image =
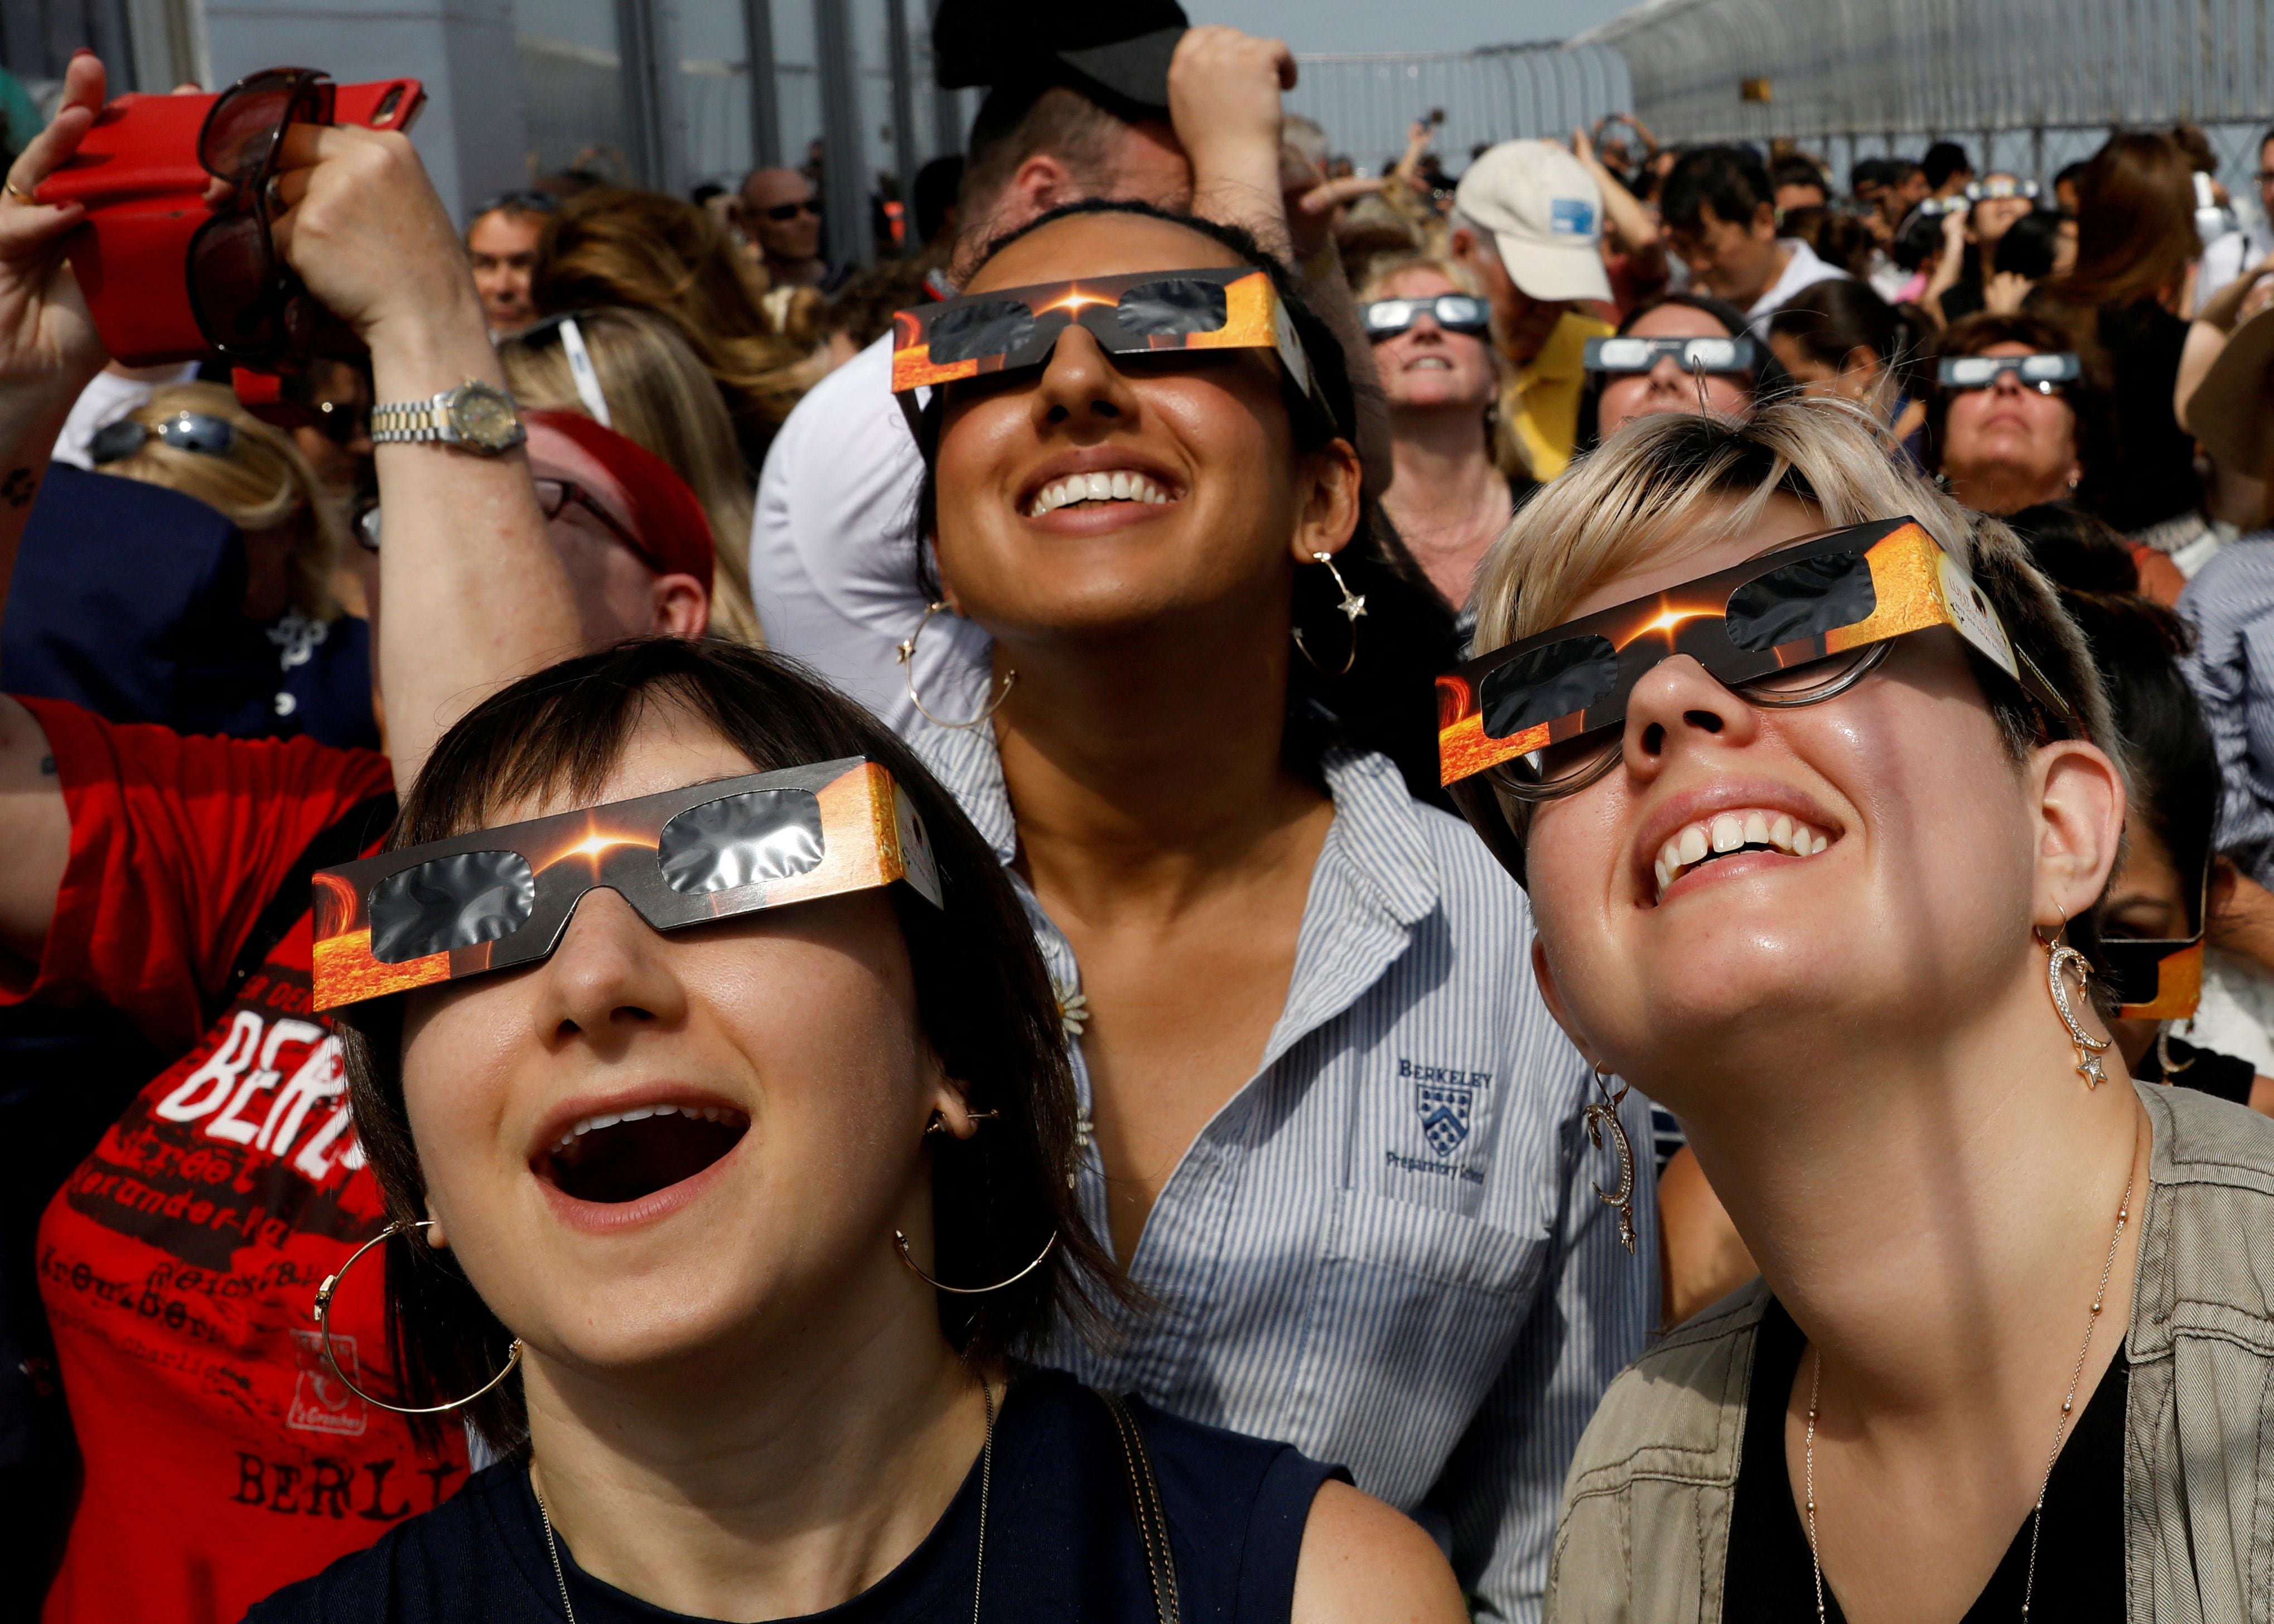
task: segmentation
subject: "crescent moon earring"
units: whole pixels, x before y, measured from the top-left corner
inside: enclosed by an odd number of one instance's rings
[[[1631,1256],[1638,1249],[1631,1200],[1636,1181],[1632,1147],[1617,1109],[1629,1093],[1629,1086],[1622,1081],[1615,1095],[1609,1089],[1609,1068],[1599,1064],[1593,1068],[1593,1081],[1602,1097],[1586,1106],[1582,1115],[1592,1146],[1600,1149],[1607,1131],[1613,1143],[1620,1173],[1616,1189],[1607,1192],[1599,1184],[1594,1187],[1597,1198],[1605,1205],[1617,1209],[1619,1240]]]
[[[2067,973],[2074,970],[2078,991],[2087,989],[2093,969],[2083,952],[2059,940],[2058,931],[2048,936],[2041,929],[2035,934],[2049,955],[2047,974],[2049,995],[2078,1055],[2074,1068],[2092,1090],[2108,1079],[2100,1056],[2112,1046],[2112,1040],[2095,1037],[2082,1026],[2072,1003]]]

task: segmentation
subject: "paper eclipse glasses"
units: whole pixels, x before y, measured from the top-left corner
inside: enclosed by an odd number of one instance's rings
[[[1750,336],[1718,337],[1650,337],[1619,335],[1588,339],[1585,344],[1584,366],[1590,372],[1610,374],[1649,372],[1662,357],[1672,357],[1683,371],[1712,374],[1751,374],[1757,366],[1757,345]]]
[[[2013,356],[1968,355],[1942,357],[1938,365],[1937,380],[1945,389],[1977,389],[1992,387],[2002,372],[2014,372],[2022,383],[2049,394],[2058,385],[2076,381],[2082,372],[2080,359],[2074,352],[2063,351]]]
[[[937,907],[943,902],[930,842],[907,795],[881,764],[854,758],[722,779],[418,845],[316,873],[312,1004],[320,1011],[539,961],[554,952],[582,898],[596,888],[614,890],[653,929],[666,931],[904,880]]]
[[[892,387],[898,395],[959,380],[1042,366],[1069,325],[1081,325],[1109,356],[1207,350],[1259,349],[1276,352],[1295,388],[1332,422],[1308,357],[1267,272],[1245,267],[1143,273],[1033,285],[968,295],[895,313]]]

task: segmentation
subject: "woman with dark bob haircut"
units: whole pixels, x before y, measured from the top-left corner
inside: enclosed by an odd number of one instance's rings
[[[476,705],[433,748],[383,854],[319,876],[317,999],[343,1020],[356,1120],[393,1222],[316,1296],[328,1378],[432,1425],[464,1418],[497,1459],[447,1502],[253,1610],[254,1620],[552,1620],[976,1618],[1157,1620],[1167,1595],[1201,1616],[1310,1622],[1402,1613],[1445,1575],[1380,1557],[1368,1526],[1393,1515],[1291,1448],[1196,1426],[1016,1360],[1053,1321],[1084,1325],[1128,1293],[1072,1193],[1076,1103],[1055,1002],[1015,894],[989,848],[906,747],[865,712],[779,658],[737,646],[653,638],[554,665]],[[329,1335],[332,1296],[379,1290],[382,1259],[395,1383]]]
[[[2093,916],[2120,854],[2127,798],[2122,743],[2087,643],[2008,527],[1964,509],[1887,457],[1876,423],[1833,402],[1766,405],[1748,422],[1668,417],[1618,433],[1521,514],[1480,577],[1479,654],[1442,687],[1446,765],[1472,821],[1529,888],[1539,927],[1530,968],[1585,1053],[1674,1112],[1762,1277],[1674,1329],[1610,1387],[1568,1478],[1546,1617],[1660,1624],[1806,1619],[2150,1620],[2268,1616],[2263,1540],[2274,1496],[2266,1455],[2274,1364],[2274,1123],[2222,1099],[2126,1078],[2105,1016],[2140,997],[2137,959],[2103,942]]]

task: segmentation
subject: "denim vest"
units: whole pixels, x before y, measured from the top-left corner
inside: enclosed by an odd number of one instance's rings
[[[2138,1084],[2152,1132],[2150,1175],[2129,1327],[2124,1514],[2128,1624],[2233,1624],[2274,1620],[2274,1120],[2192,1091]],[[1550,1568],[1546,1620],[1555,1624],[1721,1624],[1731,1518],[1757,1332],[1769,1293],[1758,1282],[1681,1327],[1616,1379],[1585,1433],[1568,1478]]]

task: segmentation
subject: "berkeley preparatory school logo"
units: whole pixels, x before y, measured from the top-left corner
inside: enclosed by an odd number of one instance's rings
[[[1468,1136],[1475,1090],[1465,1086],[1424,1082],[1415,1084],[1415,1109],[1421,1120],[1425,1139],[1440,1158],[1449,1157]]]

